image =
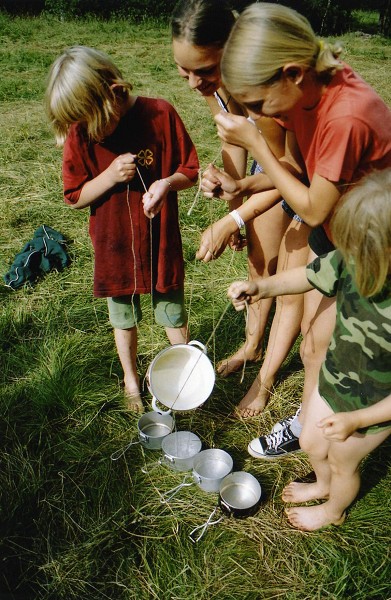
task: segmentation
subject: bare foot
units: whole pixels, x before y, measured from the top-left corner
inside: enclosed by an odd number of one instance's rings
[[[216,370],[218,374],[222,377],[227,377],[231,374],[238,371],[243,367],[246,362],[254,362],[260,359],[260,354],[255,353],[249,351],[251,350],[246,349],[246,345],[244,345],[236,351],[234,354],[227,358],[220,361],[217,365]]]
[[[327,503],[306,507],[292,507],[285,509],[289,522],[295,527],[304,531],[314,531],[330,525],[342,525],[346,517],[345,511],[342,515],[336,515],[330,516],[327,511]]]
[[[282,501],[290,503],[304,503],[313,500],[324,499],[328,497],[328,493],[323,489],[321,489],[317,482],[307,483],[297,482],[293,481],[284,488],[282,494]]]
[[[125,380],[124,385],[124,395],[127,409],[133,412],[140,413],[144,413],[144,408],[142,402],[138,385],[138,382],[136,385],[133,381],[128,384]]]
[[[271,391],[270,390],[271,386],[267,387],[262,383],[260,381],[258,377],[257,377],[247,393],[243,398],[235,410],[235,414],[243,418],[246,418],[258,416],[264,409],[269,399]]]

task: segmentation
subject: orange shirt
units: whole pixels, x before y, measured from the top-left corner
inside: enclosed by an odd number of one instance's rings
[[[391,166],[391,111],[377,93],[346,64],[344,69],[336,73],[317,106],[310,110],[298,108],[291,113],[288,120],[284,122],[284,126],[295,133],[306,167],[309,181],[311,181],[315,173],[334,183],[350,183],[358,180],[365,174],[375,169],[383,169]],[[325,224],[327,232],[330,215]]]

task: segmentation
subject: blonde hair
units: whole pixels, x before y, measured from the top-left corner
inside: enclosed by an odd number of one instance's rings
[[[63,144],[67,136],[69,128],[73,123],[81,123],[85,126],[88,136],[92,139],[97,141],[101,139],[114,117],[118,117],[119,100],[126,102],[131,95],[132,85],[124,80],[120,71],[106,54],[95,49],[84,46],[75,46],[65,51],[52,65],[49,73],[45,97],[46,112],[55,132],[56,141],[59,145]],[[113,85],[118,86],[114,90]]]
[[[370,297],[380,292],[384,285],[390,269],[391,243],[391,168],[380,171],[375,171],[363,178],[346,193],[335,211],[331,224],[333,237],[335,244],[340,250],[348,267],[353,264],[353,275],[360,294],[366,297]]]
[[[341,45],[337,44],[332,46],[316,36],[306,18],[294,10],[283,5],[260,2],[249,6],[240,14],[232,30],[224,50],[221,65],[222,79],[225,85],[233,95],[242,93],[247,88],[269,83],[279,76],[282,68],[287,64],[292,62],[314,70],[321,81],[327,83],[342,66],[338,59],[342,51]]]

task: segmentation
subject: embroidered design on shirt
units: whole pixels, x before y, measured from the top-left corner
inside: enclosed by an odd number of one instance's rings
[[[150,149],[146,148],[148,149],[142,150],[137,154],[138,161],[140,165],[145,167],[147,168],[151,165],[152,165],[154,161],[153,153]]]

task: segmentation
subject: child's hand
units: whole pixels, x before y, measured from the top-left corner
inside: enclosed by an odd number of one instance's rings
[[[357,430],[357,424],[354,412],[342,412],[333,414],[323,419],[317,423],[317,426],[322,429],[323,436],[327,439],[335,441],[339,441],[343,442]]]
[[[136,160],[137,156],[130,153],[126,153],[117,157],[110,165],[107,170],[113,181],[113,185],[120,183],[125,183],[132,180],[135,176],[136,172]]]
[[[242,251],[247,245],[247,240],[245,236],[238,231],[231,235],[228,244],[232,251]]]
[[[231,237],[238,229],[234,220],[228,214],[208,227],[202,234],[199,248],[196,253],[196,258],[206,263],[219,257],[229,243]]]
[[[142,201],[143,203],[144,213],[148,218],[152,218],[161,211],[163,204],[165,200],[170,187],[169,183],[166,180],[162,179],[156,181],[152,183],[147,192],[144,193]]]
[[[237,115],[230,113],[221,112],[215,115],[215,120],[219,137],[225,142],[237,146],[247,149],[250,149],[253,145],[262,143],[262,138],[255,124],[250,122],[246,117]]]
[[[227,295],[231,300],[234,307],[237,311],[243,310],[247,303],[252,303],[256,301],[260,298],[258,285],[253,281],[237,281],[232,283],[228,290]]]
[[[236,199],[240,191],[236,180],[229,175],[224,171],[217,168],[211,163],[204,172],[202,176],[201,187],[205,197],[213,198],[213,197],[228,201]]]

